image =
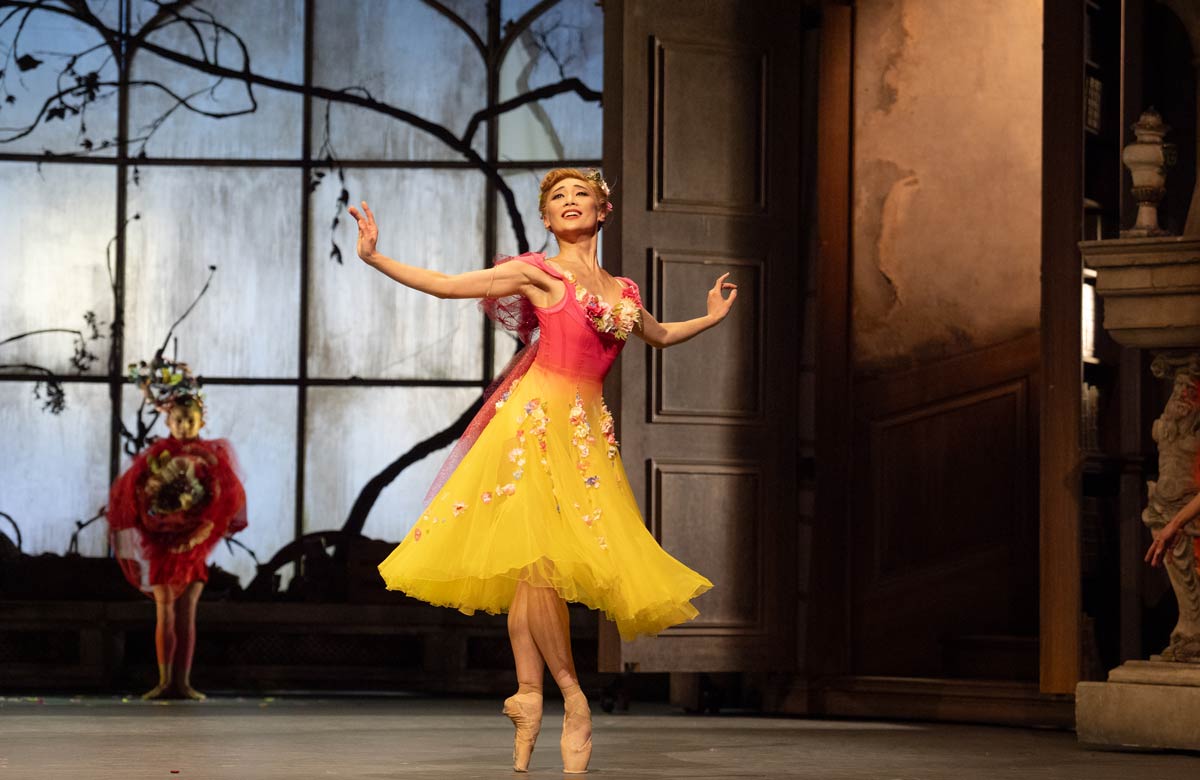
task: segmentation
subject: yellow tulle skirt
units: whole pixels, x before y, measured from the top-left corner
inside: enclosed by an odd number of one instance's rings
[[[623,639],[654,634],[699,614],[690,601],[713,586],[710,581],[665,553],[646,528],[627,480],[598,383],[582,382],[543,370],[535,364],[498,402],[496,414],[399,546],[378,567],[387,587],[436,605],[452,607],[470,615],[478,609],[493,614],[506,612],[519,582],[555,589],[564,599],[599,610],[616,623]]]

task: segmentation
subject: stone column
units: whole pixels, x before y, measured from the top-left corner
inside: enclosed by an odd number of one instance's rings
[[[1152,434],[1158,449],[1159,474],[1157,481],[1148,481],[1148,504],[1141,517],[1156,539],[1163,527],[1198,492],[1195,476],[1197,451],[1200,446],[1200,400],[1197,396],[1197,382],[1200,378],[1200,352],[1186,355],[1160,355],[1153,361],[1151,370],[1156,377],[1173,381],[1173,390],[1161,416],[1153,423]],[[1187,527],[1185,539],[1166,555],[1163,560],[1179,605],[1179,621],[1171,635],[1169,644],[1155,660],[1200,662],[1200,579],[1192,538],[1200,534],[1193,522]]]

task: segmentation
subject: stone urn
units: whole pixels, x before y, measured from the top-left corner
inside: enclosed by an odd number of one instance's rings
[[[1142,237],[1167,235],[1167,231],[1159,228],[1157,208],[1165,193],[1167,157],[1167,147],[1164,143],[1164,137],[1170,129],[1154,109],[1150,108],[1140,116],[1139,121],[1131,127],[1137,140],[1124,148],[1121,159],[1130,172],[1133,181],[1132,194],[1138,205],[1136,221],[1132,229],[1121,231],[1122,237]]]

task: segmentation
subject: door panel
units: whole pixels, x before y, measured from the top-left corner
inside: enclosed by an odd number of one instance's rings
[[[695,600],[701,616],[654,639],[623,644],[609,626],[601,634],[601,667],[606,670],[677,671],[788,670],[795,664],[796,541],[800,514],[796,473],[798,356],[801,348],[801,289],[799,140],[800,3],[783,2],[611,0],[606,1],[605,168],[618,208],[604,233],[604,264],[640,283],[646,308],[662,322],[703,316],[707,291],[726,270],[740,287],[737,303],[727,321],[687,343],[660,351],[631,342],[605,390],[619,411],[622,456],[651,530],[667,551],[714,581],[715,589]]]
[[[705,333],[703,337],[665,350],[653,350],[651,354],[654,394],[650,420],[655,423],[728,424],[762,423],[763,411],[762,353],[763,323],[762,300],[763,259],[749,259],[698,253],[656,253],[651,259],[652,286],[655,296],[650,310],[671,318],[685,318],[695,315],[697,292],[712,286],[715,273],[730,272],[738,285],[738,298],[734,308],[720,327]]]
[[[764,499],[760,467],[753,463],[724,463],[688,461],[666,462],[652,461],[651,513],[648,518],[652,531],[664,547],[702,571],[720,572],[724,574],[721,585],[694,600],[701,616],[673,631],[712,633],[712,629],[725,629],[732,633],[747,631],[761,633],[765,630],[763,596],[766,589],[761,577],[765,571],[762,504]],[[695,524],[667,522],[663,519],[715,517],[725,518],[745,515],[745,522]]]
[[[1039,362],[1036,334],[913,370],[860,382],[855,388],[857,485],[853,519],[852,667],[854,674],[935,677],[951,676],[960,667],[986,667],[981,652],[1028,638],[1029,668],[1035,667],[1037,534],[1032,500],[1037,441],[1034,390]],[[1004,677],[1004,666],[986,672],[987,676]]]
[[[652,149],[654,157],[653,210],[732,215],[761,213],[765,210],[764,125],[763,106],[766,72],[766,55],[761,47],[693,43],[674,38],[673,32],[650,38],[654,56],[651,88],[654,101]]]

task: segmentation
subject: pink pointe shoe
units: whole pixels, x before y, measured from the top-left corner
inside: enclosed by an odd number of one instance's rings
[[[513,769],[517,772],[527,772],[532,752],[540,729],[542,714],[542,694],[538,692],[528,692],[513,695],[504,701],[503,713],[512,721],[515,727],[515,734],[513,756]]]
[[[580,696],[565,703],[565,711],[560,746],[565,774],[580,774],[587,773],[592,747],[592,727],[590,711],[584,698]]]

